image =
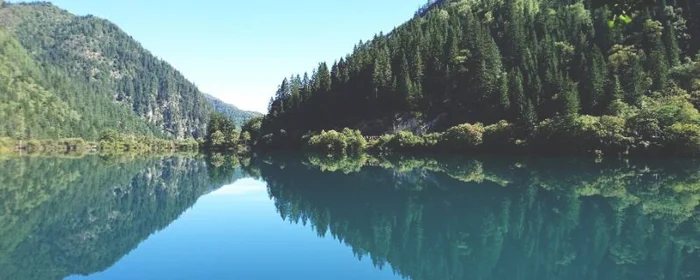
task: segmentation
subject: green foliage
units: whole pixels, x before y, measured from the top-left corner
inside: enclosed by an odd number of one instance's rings
[[[695,156],[700,155],[700,125],[696,124],[680,123],[676,123],[664,130],[666,135],[665,139],[666,145],[672,153],[683,156]]]
[[[359,131],[354,131],[346,128],[341,133],[334,130],[328,131],[323,131],[319,134],[310,137],[307,143],[307,147],[312,151],[322,153],[329,155],[351,155],[363,152],[366,149],[367,143],[366,141]]]
[[[450,128],[443,135],[441,143],[445,149],[452,151],[467,151],[472,150],[483,143],[483,136],[485,129],[482,124],[478,123],[476,124],[463,124]]]
[[[497,123],[484,127],[483,136],[483,143],[489,150],[494,151],[508,151],[509,148],[512,148],[515,141],[515,129],[513,125],[504,120]]]
[[[239,142],[240,133],[236,131],[236,127],[234,121],[230,118],[222,113],[213,113],[210,117],[205,138],[205,148],[212,150],[228,150],[235,149]]]
[[[422,137],[414,135],[413,133],[405,131],[401,131],[396,134],[384,145],[384,149],[387,149],[396,152],[401,152],[414,151],[422,149],[425,145],[425,141]]]
[[[127,133],[137,133],[147,135],[159,135],[150,127],[124,108],[115,104],[104,96],[90,94],[85,86],[47,65],[42,65],[34,60],[24,48],[10,34],[0,27],[0,100],[0,120],[0,135],[21,139],[54,138],[73,136],[94,140],[98,138],[98,132],[106,128],[118,129]]]
[[[211,111],[218,110],[235,117],[239,123],[254,114],[243,112],[212,98],[207,99],[197,88],[169,64],[154,56],[113,23],[93,16],[75,16],[46,2],[6,4],[0,11],[0,29],[5,28],[10,32],[0,31],[0,43],[8,36],[16,38],[21,44],[10,48],[0,47],[0,81],[5,74],[16,80],[21,72],[21,83],[0,82],[0,95],[6,95],[2,86],[11,85],[12,98],[1,98],[12,101],[0,107],[0,118],[10,120],[0,125],[0,134],[18,138],[55,138],[72,136],[95,140],[99,137],[98,133],[105,129],[114,129],[122,133],[180,139],[204,137],[206,125]],[[22,68],[10,70],[3,66],[3,50],[15,55],[8,60]]]
[[[250,137],[253,141],[257,141],[262,135],[262,130],[261,132],[263,119],[262,117],[254,117],[245,122],[242,127],[241,132],[250,136]],[[251,146],[255,146],[253,142]]]
[[[693,109],[700,107],[699,64],[691,60],[700,49],[700,44],[689,38],[700,38],[700,2],[687,0],[673,1],[541,1],[517,1],[446,0],[432,1],[413,18],[387,35],[379,34],[370,41],[357,44],[352,53],[342,58],[332,68],[329,88],[323,62],[311,77],[294,83],[294,78],[283,81],[262,127],[265,134],[284,129],[291,135],[303,135],[308,132],[358,126],[366,136],[406,130],[414,133],[443,132],[448,128],[467,123],[494,124],[502,119],[511,125],[503,140],[495,138],[483,148],[494,151],[510,151],[509,147],[498,150],[497,145],[506,145],[516,150],[538,152],[553,144],[557,151],[579,153],[592,149],[617,153],[628,150],[621,146],[650,147],[651,140],[638,135],[646,133],[633,128],[657,119],[661,131],[674,123],[694,123]],[[591,126],[610,132],[603,137],[581,123],[580,115],[596,117],[618,117],[625,122],[625,133],[618,132],[620,120],[608,118]],[[402,133],[388,146],[388,138],[378,146],[416,147],[417,140]],[[394,121],[398,115],[421,114],[421,121],[408,127]],[[597,141],[581,148],[559,141],[574,141],[577,132],[592,136],[586,139]],[[609,29],[607,21],[613,18],[624,23]],[[291,88],[296,88],[307,97],[294,99]],[[446,151],[471,145],[454,145]],[[492,127],[491,134],[505,128]],[[631,134],[635,143],[627,143]],[[293,99],[295,106],[287,106]],[[655,150],[663,144],[657,142]]]
[[[101,141],[112,142],[116,142],[121,140],[120,137],[119,133],[115,130],[111,129],[107,129],[109,130],[106,130],[101,133],[100,134],[99,140]]]

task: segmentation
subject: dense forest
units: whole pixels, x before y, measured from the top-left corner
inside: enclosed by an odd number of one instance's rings
[[[0,27],[0,97],[2,101],[0,105],[0,135],[19,139],[36,138],[54,138],[80,136],[95,140],[101,129],[112,128],[128,133],[147,135],[162,135],[142,121],[127,108],[115,104],[106,97],[92,91],[63,74],[33,60],[25,49],[7,32]]]
[[[308,225],[320,236],[329,236],[349,246],[359,259],[368,258],[379,268],[390,268],[407,279],[695,279],[700,273],[696,264],[700,259],[699,220],[697,206],[700,201],[697,185],[697,163],[692,161],[618,162],[612,161],[600,164],[571,159],[513,158],[489,158],[467,160],[455,157],[369,159],[365,157],[344,160],[320,162],[313,158],[300,163],[298,158],[273,157],[255,161],[250,172],[264,178],[281,218],[293,223]]]
[[[372,40],[359,42],[352,53],[330,64],[323,62],[311,74],[295,75],[284,80],[270,103],[261,134],[280,141],[273,145],[297,145],[305,133],[349,127],[371,136],[407,131],[422,135],[464,124],[475,125],[461,129],[466,135],[476,130],[478,146],[485,129],[505,145],[563,151],[577,145],[559,144],[583,139],[589,144],[584,152],[601,151],[619,154],[634,151],[657,150],[675,154],[698,154],[700,150],[700,60],[700,2],[686,0],[635,1],[645,5],[603,5],[606,1],[584,1],[524,0],[445,0],[431,2],[416,13],[415,17],[387,34],[378,34]]]
[[[217,109],[240,121],[253,116],[212,97],[207,97],[180,73],[166,62],[154,56],[112,22],[92,16],[77,16],[45,2],[2,4],[0,15],[0,36],[5,47],[1,50],[2,60],[0,93],[7,102],[0,104],[0,115],[4,116],[0,135],[16,138],[37,138],[80,137],[94,141],[104,129],[114,129],[122,133],[177,138],[203,138],[210,112]]]

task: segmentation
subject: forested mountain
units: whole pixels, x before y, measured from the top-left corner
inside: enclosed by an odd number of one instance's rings
[[[463,123],[493,124],[503,120],[515,125],[517,138],[554,137],[545,130],[552,127],[563,130],[577,122],[604,123],[599,117],[606,116],[604,127],[631,131],[619,139],[635,138],[635,143],[653,143],[674,125],[685,132],[699,130],[700,116],[697,111],[700,98],[700,57],[696,57],[700,48],[700,2],[688,0],[644,1],[653,4],[632,11],[629,22],[613,23],[616,16],[607,5],[593,10],[588,0],[445,0],[431,2],[416,13],[415,17],[387,34],[378,34],[371,40],[357,44],[353,52],[332,64],[322,63],[310,74],[296,75],[283,81],[271,103],[263,126],[264,134],[301,135],[309,131],[354,127],[371,134],[392,132],[392,123],[410,116],[419,120],[422,131],[439,131]],[[368,123],[386,120],[379,131],[366,129]],[[581,114],[595,117],[580,119]]]
[[[217,112],[222,113],[223,115],[232,119],[238,127],[241,127],[246,121],[255,117],[262,116],[262,114],[257,112],[249,111],[245,111],[233,105],[229,104],[210,95],[204,93],[204,95],[208,102],[213,108]]]
[[[0,120],[0,136],[7,136],[20,139],[35,138],[82,137],[89,139],[96,139],[102,129],[118,129],[123,132],[145,135],[160,135],[157,129],[150,127],[131,112],[130,108],[116,104],[106,95],[93,91],[84,84],[76,81],[51,66],[36,62],[11,34],[0,27]]]
[[[38,72],[47,73],[43,76],[64,76],[63,85],[54,79],[45,78],[46,83],[38,83],[43,87],[60,91],[67,87],[66,94],[60,96],[78,115],[82,115],[81,122],[94,123],[78,130],[59,128],[62,135],[95,138],[101,128],[116,128],[123,132],[143,131],[143,127],[150,126],[153,132],[179,138],[202,136],[212,107],[202,93],[179,72],[166,62],[154,56],[112,22],[92,16],[77,16],[45,2],[33,3],[4,4],[0,11],[0,27],[9,30],[37,63]],[[38,132],[27,132],[27,137],[53,136],[57,133],[48,133],[39,128]],[[109,116],[106,111],[114,111],[118,107],[128,108],[127,112],[119,108],[121,117]],[[142,124],[130,124],[120,118],[139,119]],[[85,98],[101,98],[111,102],[93,103]],[[48,119],[44,119],[42,127],[59,126]],[[86,110],[97,111],[92,115],[83,115]],[[75,108],[72,103],[86,103]]]

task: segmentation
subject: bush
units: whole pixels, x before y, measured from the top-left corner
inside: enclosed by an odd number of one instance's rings
[[[700,155],[700,125],[694,124],[690,124],[676,123],[669,127],[665,131],[665,143],[666,147],[672,154],[682,156],[695,156]]]
[[[422,137],[414,135],[413,133],[406,131],[399,131],[387,144],[388,148],[393,151],[404,152],[412,151],[416,151],[424,147],[424,140]]]
[[[476,124],[463,124],[450,128],[443,134],[442,141],[442,147],[448,151],[461,151],[470,150],[482,144],[483,140],[484,128],[482,124],[478,123]]]
[[[334,130],[329,131],[322,131],[319,135],[315,135],[311,137],[307,145],[314,151],[327,154],[338,154],[336,155],[345,154],[348,146],[346,141],[346,137],[342,134]]]
[[[571,130],[572,138],[571,145],[576,150],[583,153],[591,153],[597,151],[602,151],[619,154],[627,152],[628,148],[632,143],[632,138],[626,135],[626,121],[621,118],[613,116],[607,116],[597,117],[584,115],[579,117],[575,120]]]
[[[483,144],[491,150],[497,151],[510,148],[514,146],[515,133],[514,126],[506,121],[502,119],[500,122],[484,127],[483,140]]]
[[[108,129],[108,130],[103,131],[100,133],[100,137],[99,140],[101,141],[112,142],[116,142],[121,140],[121,138],[119,134],[116,130],[112,129]]]
[[[353,154],[362,152],[366,150],[367,146],[367,142],[359,130],[353,130],[346,128],[342,130],[342,134],[345,138],[347,145],[347,154]]]
[[[595,135],[599,143],[603,146],[601,150],[619,153],[626,153],[631,145],[633,144],[633,138],[628,135],[626,128],[626,120],[615,116],[600,116],[598,125],[596,126]]]
[[[350,155],[362,152],[367,148],[367,142],[359,131],[346,128],[339,132],[333,130],[327,131],[323,131],[319,134],[313,135],[305,135],[302,139],[308,139],[306,143],[307,148],[312,151],[326,154],[339,155]]]
[[[648,99],[644,106],[634,118],[648,119],[657,120],[661,128],[663,129],[677,123],[691,123],[700,124],[700,113],[688,100],[689,96],[670,96],[657,99]]]
[[[422,135],[423,143],[423,145],[426,150],[432,150],[438,147],[439,144],[444,134],[440,133],[429,133],[431,134],[426,134]]]
[[[26,148],[27,152],[32,153],[41,152],[43,149],[42,143],[40,141],[36,140],[30,140],[26,142]]]

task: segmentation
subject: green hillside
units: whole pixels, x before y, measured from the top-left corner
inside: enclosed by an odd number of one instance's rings
[[[115,104],[104,96],[95,93],[57,71],[52,67],[38,63],[30,57],[26,50],[7,32],[0,27],[0,101],[0,136],[8,136],[16,138],[51,138],[80,136],[90,139],[96,138],[101,129],[112,128],[128,133],[154,135],[154,130],[140,120],[125,107]]]
[[[268,139],[287,137],[282,143],[290,143],[308,132],[348,127],[360,129],[364,134],[379,135],[405,129],[415,133],[440,132],[462,123],[483,124],[474,126],[474,145],[486,144],[487,132],[492,132],[492,138],[503,142],[495,146],[501,151],[508,145],[518,148],[573,152],[601,150],[619,153],[665,147],[679,148],[668,152],[682,154],[698,154],[700,150],[700,115],[697,110],[700,98],[700,2],[684,0],[647,1],[631,10],[605,6],[593,10],[587,1],[515,0],[446,0],[431,2],[412,19],[387,34],[379,34],[369,41],[361,41],[350,54],[331,64],[321,63],[312,75],[299,75],[284,80],[271,104],[263,129]],[[629,12],[629,18],[618,17],[618,12]]]
[[[62,74],[70,79],[70,86],[80,88],[70,90],[70,94],[61,98],[83,99],[85,94],[93,95],[110,101],[109,110],[120,107],[132,112],[128,114],[121,110],[121,115],[136,116],[142,121],[141,127],[152,127],[152,131],[172,137],[182,138],[203,136],[209,115],[213,108],[201,92],[179,72],[166,62],[157,58],[117,26],[109,21],[92,16],[77,16],[45,2],[6,4],[0,10],[0,26],[9,30],[37,63],[41,71],[45,72],[49,71]],[[92,126],[97,130],[115,126],[101,124],[96,118],[104,118],[117,121],[119,131],[129,132],[125,122],[97,112],[97,116],[83,117],[83,121],[98,122]],[[68,135],[93,138],[97,135],[94,131],[69,131]],[[94,110],[88,106],[72,109],[80,114],[87,110]],[[145,129],[130,129],[141,132]],[[226,109],[235,113],[233,109]]]

